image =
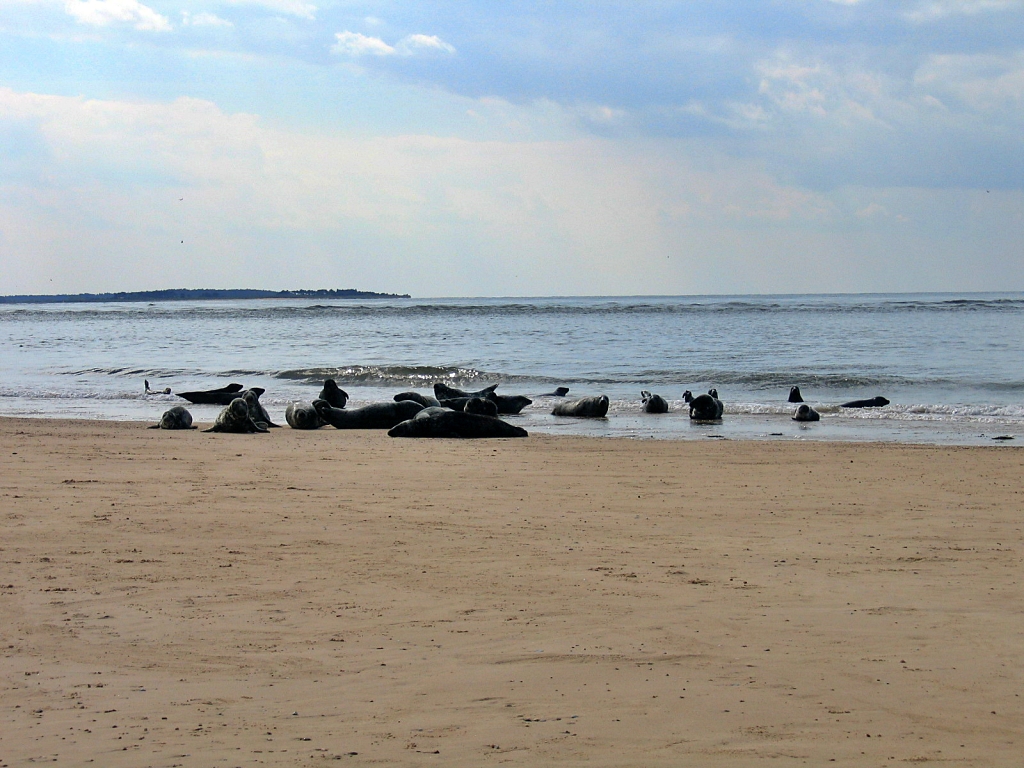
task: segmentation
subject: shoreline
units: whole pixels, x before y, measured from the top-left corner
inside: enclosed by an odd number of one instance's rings
[[[237,764],[318,765],[331,758],[353,765],[775,765],[950,761],[966,765],[1016,765],[1024,725],[1024,600],[1020,588],[1023,453],[1014,447],[734,440],[626,440],[539,435],[517,440],[396,440],[380,432],[276,429],[266,436],[149,430],[139,422],[0,418],[0,494],[5,535],[0,548],[1,762],[13,766],[39,760],[112,766]]]

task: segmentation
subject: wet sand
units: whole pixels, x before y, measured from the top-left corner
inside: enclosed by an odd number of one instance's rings
[[[274,430],[265,436],[151,431],[138,424],[0,419],[0,767],[45,764],[119,766],[553,766],[1019,765],[1024,751],[1024,482],[1024,451],[1014,446],[965,447],[709,440],[683,442],[547,437],[500,441],[396,440],[376,432]]]

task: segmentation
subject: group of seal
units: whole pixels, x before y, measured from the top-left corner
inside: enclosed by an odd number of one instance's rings
[[[787,402],[800,404],[792,416],[792,420],[803,422],[815,422],[821,419],[820,413],[811,406],[805,403],[798,386],[791,386]],[[840,405],[841,408],[866,408],[883,407],[890,404],[890,400],[882,396],[876,396],[871,398],[849,401]]]

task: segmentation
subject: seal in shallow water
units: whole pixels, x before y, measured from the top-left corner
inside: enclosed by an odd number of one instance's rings
[[[642,404],[644,412],[654,414],[660,414],[669,412],[669,407],[667,402],[662,396],[646,391],[641,391]]]
[[[160,391],[151,389],[150,384],[148,380],[144,380],[145,395],[156,394],[163,394],[167,395],[171,394],[171,389],[168,387]]]
[[[818,421],[820,420],[820,414],[813,408],[805,403],[801,403],[796,410],[791,419],[795,421],[807,422]]]
[[[606,395],[585,397],[574,400],[556,403],[552,411],[552,415],[563,416],[571,416],[585,418],[601,418],[606,416],[609,405],[609,399]]]
[[[532,399],[521,395],[504,396],[506,395],[499,395],[492,391],[485,397],[496,405],[498,413],[507,415],[518,414],[528,405],[532,404]]]
[[[202,432],[252,433],[269,431],[266,427],[258,424],[251,419],[249,407],[245,400],[241,397],[235,399],[220,412],[213,426]]]
[[[563,397],[567,395],[569,391],[568,387],[561,386],[556,388],[553,392],[543,394],[537,396],[542,397]]]
[[[317,412],[312,403],[291,402],[286,408],[285,418],[288,425],[294,429],[299,429],[308,430],[317,429],[325,424]]]
[[[723,405],[717,397],[709,393],[696,396],[689,403],[689,415],[690,419],[698,421],[716,421],[721,419],[724,411]]]
[[[397,402],[374,403],[359,408],[349,409],[332,408],[325,400],[315,400],[313,406],[324,421],[338,429],[390,429],[401,422],[411,418],[424,408],[419,403],[409,400]]]
[[[345,407],[349,396],[344,390],[340,389],[334,379],[326,379],[318,399],[328,402],[332,407],[341,409]]]
[[[150,426],[149,429],[164,429],[168,430],[187,429],[195,429],[198,427],[193,426],[193,419],[189,411],[182,406],[175,406],[168,410],[163,414],[159,423],[155,425]]]
[[[238,393],[243,390],[243,385],[237,383],[233,383],[221,388],[210,390],[184,392],[177,395],[195,404],[204,404],[229,405],[233,399],[239,396]]]
[[[496,389],[498,385],[494,384],[476,392],[468,392],[448,386],[442,382],[435,382],[433,386],[435,397],[439,400],[474,397],[486,397]]]
[[[442,407],[430,407],[421,411],[412,418],[399,423],[387,433],[392,437],[429,438],[499,438],[528,437],[528,431],[492,416],[450,410]]]
[[[793,403],[800,403],[804,402],[799,388],[798,386],[792,386],[790,390],[788,398],[788,402]]]
[[[877,396],[875,398],[856,400],[841,404],[841,407],[846,408],[882,407],[889,404],[891,402],[883,396]]]

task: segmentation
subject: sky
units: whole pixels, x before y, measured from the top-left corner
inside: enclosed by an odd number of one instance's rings
[[[547,1],[171,0],[0,0],[0,294],[104,292],[180,288],[345,288],[433,296],[639,295],[1024,290],[1024,0]]]

